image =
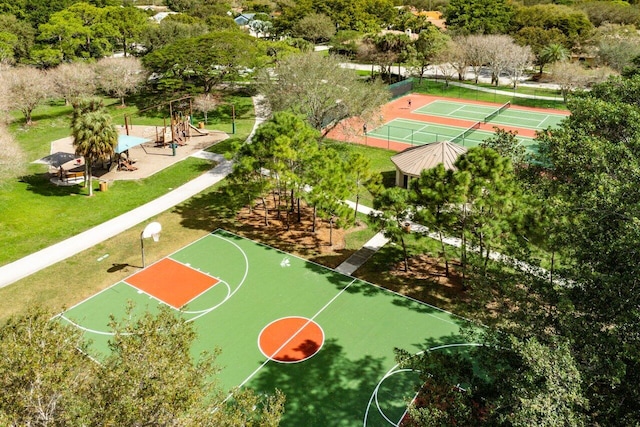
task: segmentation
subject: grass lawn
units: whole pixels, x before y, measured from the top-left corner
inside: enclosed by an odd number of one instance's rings
[[[0,253],[0,265],[6,264],[85,230],[157,198],[201,174],[213,166],[208,160],[188,158],[146,179],[138,181],[117,181],[112,183],[108,192],[95,194],[93,198],[84,197],[88,192],[80,186],[66,187],[57,187],[48,182],[47,167],[28,163],[25,175],[19,180],[1,183],[0,202],[0,247],[4,248]],[[69,120],[72,108],[57,102],[37,109],[33,114],[34,125],[26,127],[21,116],[15,117],[10,129],[25,153],[28,162],[50,154],[50,142],[69,135]],[[245,140],[252,128],[254,121],[252,101],[250,97],[232,97],[236,107],[236,134],[230,140]],[[119,103],[113,100],[107,100],[107,106],[117,124],[124,123],[124,114],[135,114],[135,107],[120,108]],[[230,121],[221,126],[227,116],[226,105],[218,115],[210,115],[210,122],[221,124],[220,129],[231,131]],[[135,116],[134,124],[161,124],[159,117],[141,117]],[[232,142],[227,139],[226,146]]]

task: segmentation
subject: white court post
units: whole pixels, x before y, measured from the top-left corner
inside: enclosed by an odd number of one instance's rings
[[[140,238],[141,245],[142,263],[142,267],[145,268],[146,266],[145,260],[144,243],[144,239],[152,237],[155,243],[159,241],[160,233],[162,229],[161,224],[157,222],[152,222],[147,225],[141,233]]]

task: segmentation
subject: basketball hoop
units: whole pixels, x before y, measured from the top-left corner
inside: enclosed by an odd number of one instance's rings
[[[141,233],[140,239],[141,243],[142,263],[142,267],[145,268],[146,266],[145,262],[144,243],[144,239],[148,238],[152,238],[154,242],[158,242],[160,237],[160,233],[162,229],[161,224],[157,222],[149,223]]]

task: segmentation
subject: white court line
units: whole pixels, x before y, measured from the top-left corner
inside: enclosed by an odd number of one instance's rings
[[[229,240],[216,234],[210,233],[181,248],[166,257],[164,257],[149,266],[149,267],[163,260],[169,258],[173,261],[213,278],[215,277],[187,265],[170,257],[180,251],[207,237],[216,237],[234,246],[238,249],[245,260],[245,272],[243,277],[240,282],[234,290],[230,292],[230,285],[225,281],[218,279],[226,284],[229,290],[225,299],[220,303],[210,308],[193,312],[183,311],[165,302],[130,284],[126,280],[139,273],[139,271],[128,276],[123,280],[112,285],[76,304],[72,307],[53,317],[61,317],[73,325],[82,330],[102,335],[113,335],[113,332],[108,332],[95,330],[83,327],[77,323],[63,315],[72,309],[113,288],[121,283],[125,285],[139,293],[144,294],[160,303],[169,307],[173,310],[185,314],[194,314],[198,313],[198,315],[190,319],[185,320],[185,322],[192,322],[209,313],[219,307],[236,293],[244,283],[248,274],[249,264],[248,258],[246,254],[236,243]]]
[[[397,423],[393,423],[382,411],[377,399],[377,394],[382,383],[389,377],[399,372],[410,371],[410,369],[404,369],[398,370],[399,364],[396,364],[386,372],[382,379],[377,384],[368,402],[363,421],[363,427],[367,427],[367,421],[371,406],[373,401],[376,400],[376,407],[383,418],[390,424],[397,427],[407,413],[409,408],[407,408]],[[481,346],[484,344],[474,343],[459,343],[455,344],[448,344],[432,347],[425,351],[432,351],[448,348],[472,346],[475,347]],[[424,351],[419,351],[421,352],[415,353],[415,357],[426,352]],[[419,393],[419,391],[415,394],[411,404],[413,402]]]
[[[268,358],[257,368],[239,385],[236,387],[241,388],[248,382],[267,364],[272,361],[274,356],[280,351],[284,348],[309,324],[316,318],[332,303],[350,287],[354,283],[359,279],[354,278],[352,281],[339,292],[330,300],[312,317],[300,328],[286,341]],[[230,393],[224,401],[225,402],[232,397],[233,393]]]

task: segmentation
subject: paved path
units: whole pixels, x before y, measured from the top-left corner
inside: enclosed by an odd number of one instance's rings
[[[0,289],[45,268],[70,257],[126,230],[183,202],[210,187],[226,177],[232,171],[232,164],[221,155],[202,151],[194,154],[193,156],[210,159],[219,162],[217,166],[202,175],[159,198],[86,231],[9,264],[0,267]],[[256,115],[254,126],[248,140],[252,137],[256,129],[265,119],[267,113],[260,104],[262,98],[254,97],[254,104]]]
[[[216,167],[195,179],[177,188],[163,196],[84,232],[6,265],[0,267],[0,288],[11,284],[23,278],[85,250],[138,224],[169,209],[208,188],[223,179],[231,170],[231,162],[218,155],[219,163]]]
[[[375,235],[360,249],[353,254],[335,269],[337,271],[346,275],[350,275],[356,271],[361,266],[374,254],[386,244],[390,241],[380,232]],[[358,212],[368,215],[374,211],[372,208],[358,204]],[[353,209],[355,209],[356,205],[355,203],[347,200],[346,203]]]

